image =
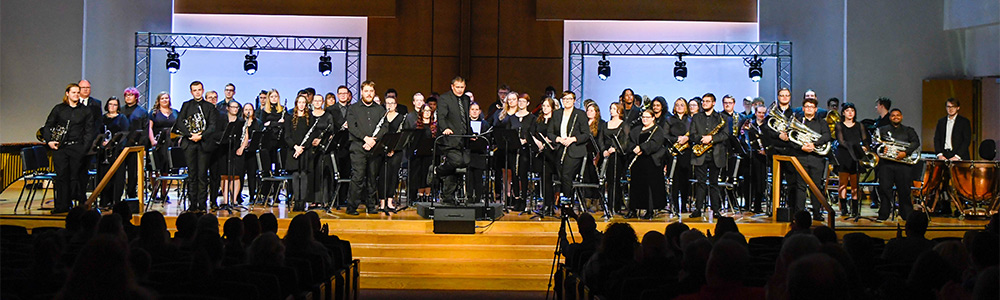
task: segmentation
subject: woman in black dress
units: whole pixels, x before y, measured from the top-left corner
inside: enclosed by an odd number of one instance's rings
[[[329,190],[330,185],[326,184],[330,178],[324,170],[333,162],[331,158],[320,151],[320,146],[326,133],[334,130],[333,113],[327,112],[324,107],[326,101],[322,95],[314,95],[311,101],[310,110],[311,108],[310,116],[316,122],[315,127],[310,135],[308,143],[310,147],[308,160],[309,170],[308,191],[313,194],[310,208],[322,208],[328,199],[330,199]]]
[[[543,200],[543,207],[541,214],[545,216],[554,216],[555,202],[554,177],[558,169],[556,164],[558,161],[554,150],[555,145],[548,137],[548,130],[556,105],[556,101],[550,97],[546,97],[540,104],[541,107],[539,115],[535,120],[535,125],[531,134],[532,139],[538,154],[535,158],[534,171],[540,174],[541,182],[541,192]]]
[[[852,212],[854,217],[859,214],[858,208],[860,207],[859,200],[860,191],[858,178],[859,168],[859,160],[865,155],[871,142],[870,137],[862,124],[856,122],[856,109],[854,103],[844,103],[842,110],[843,121],[836,124],[837,139],[839,143],[836,154],[836,158],[840,164],[839,169],[839,196],[842,215],[847,215]],[[846,200],[847,186],[851,187],[851,201],[849,206]]]
[[[293,211],[301,211],[305,210],[305,203],[310,201],[312,196],[308,189],[309,173],[310,169],[309,162],[309,151],[312,146],[306,134],[313,135],[308,131],[313,127],[315,120],[308,111],[308,101],[304,95],[301,95],[296,98],[294,109],[290,117],[286,117],[287,121],[283,124],[284,130],[285,142],[292,147],[288,147],[285,169],[292,174],[292,186],[294,202]],[[287,199],[285,204],[291,206]]]
[[[590,133],[597,148],[587,147],[588,151],[587,159],[583,165],[584,171],[584,182],[595,183],[599,181],[598,177],[599,167],[603,162],[604,156],[591,151],[601,152],[600,149],[605,149],[606,146],[602,138],[607,130],[607,122],[602,119],[601,112],[598,104],[594,101],[588,100],[585,105],[585,111],[588,118],[588,128]],[[598,199],[603,191],[599,189],[587,189],[582,192],[585,199],[589,199],[592,202],[587,204],[590,207],[600,206],[594,199]]]
[[[665,186],[663,170],[663,158],[666,151],[664,147],[664,135],[655,123],[655,118],[652,110],[645,110],[641,116],[642,126],[630,132],[630,142],[635,145],[631,151],[633,158],[629,166],[631,173],[630,200],[629,205],[630,211],[626,218],[634,218],[639,209],[645,209],[642,219],[651,219],[655,208],[663,207],[665,198]]]
[[[102,122],[104,131],[96,142],[101,144],[100,150],[97,157],[98,166],[97,171],[97,178],[100,180],[105,177],[124,146],[122,143],[115,143],[122,140],[115,137],[129,133],[129,121],[128,117],[120,113],[120,100],[116,97],[111,97],[105,103],[105,111],[108,111],[102,118]],[[125,168],[123,164],[112,176],[111,180],[108,184],[102,191],[100,197],[100,207],[105,208],[110,208],[120,201],[125,187]]]
[[[171,108],[170,94],[162,92],[157,96],[154,108],[150,110],[149,133],[149,139],[151,146],[152,157],[157,169],[152,172],[154,178],[159,175],[170,173],[169,155],[170,148],[177,144],[177,138],[172,138],[177,120],[178,111]],[[159,191],[153,191],[153,199],[157,201],[165,201],[169,203],[167,194],[168,186],[162,184]]]
[[[673,156],[677,163],[674,167],[670,194],[668,196],[670,207],[674,214],[678,214],[686,212],[685,206],[688,202],[691,190],[691,185],[690,178],[693,173],[691,163],[691,150],[689,146],[685,149],[681,150],[674,149],[674,145],[689,145],[690,137],[689,139],[688,132],[692,115],[688,109],[687,101],[683,98],[677,98],[673,107],[673,113],[667,119],[667,126],[664,131],[666,135],[665,145]]]
[[[220,209],[230,210],[239,206],[242,202],[241,195],[241,191],[242,185],[241,180],[242,176],[245,172],[243,155],[248,146],[249,138],[248,128],[252,121],[243,119],[240,112],[241,108],[237,102],[231,101],[227,106],[224,129],[220,131],[226,134],[220,137],[218,151],[225,153],[221,158],[219,170],[221,170],[220,179],[223,201]]]
[[[411,144],[413,149],[413,155],[409,162],[408,181],[408,188],[412,191],[407,195],[416,195],[414,199],[408,199],[408,202],[413,203],[420,201],[427,201],[426,197],[431,195],[430,187],[427,180],[429,168],[431,166],[433,157],[432,148],[428,145],[433,145],[433,141],[437,136],[437,124],[433,117],[434,113],[432,108],[426,104],[415,109],[419,112],[416,122],[410,125],[405,125],[417,130],[415,142]]]
[[[625,174],[625,167],[629,146],[629,137],[630,129],[623,119],[624,108],[619,102],[615,102],[610,105],[609,110],[610,120],[606,122],[606,129],[600,137],[601,143],[601,155],[605,161],[606,169],[606,176],[605,187],[607,192],[609,204],[611,211],[606,214],[616,214],[624,209],[624,191],[621,181]]]
[[[267,94],[267,104],[263,108],[260,118],[263,123],[264,129],[263,139],[260,144],[260,148],[258,152],[260,156],[260,177],[270,177],[272,173],[279,170],[274,170],[272,165],[279,149],[285,148],[284,125],[286,121],[287,109],[283,103],[279,103],[281,99],[278,91],[272,88]],[[271,190],[277,187],[273,184],[262,184],[258,194],[265,197],[269,195]],[[271,203],[272,206],[276,206],[276,203]]]
[[[262,123],[256,116],[256,111],[252,103],[245,103],[242,108],[242,118],[248,124],[245,124],[246,145],[241,153],[236,153],[243,159],[243,163],[248,189],[249,203],[255,203],[259,184],[260,186],[260,179],[257,175],[258,168],[256,162],[256,153],[262,141],[254,140],[254,134],[261,131],[263,127]]]
[[[379,192],[377,196],[380,200],[378,209],[388,215],[396,212],[396,206],[393,200],[400,177],[399,171],[401,167],[403,153],[396,153],[392,151],[387,151],[385,160],[378,176],[376,188]],[[386,108],[386,112],[381,130],[385,131],[386,135],[399,133],[402,129],[405,117],[397,111],[398,105],[397,101],[395,97],[386,97],[383,102]]]

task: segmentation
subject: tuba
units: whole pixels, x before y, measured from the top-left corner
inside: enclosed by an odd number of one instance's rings
[[[800,147],[808,143],[815,143],[821,136],[820,134],[809,128],[807,126],[796,119],[792,118],[788,125],[788,134],[789,140]],[[821,155],[827,155],[832,148],[830,143],[827,143],[821,146],[816,146],[814,153]]]
[[[897,162],[913,165],[919,161],[920,155],[920,151],[915,151],[906,157],[898,159],[895,154],[911,146],[911,144],[907,142],[897,141],[893,138],[891,132],[887,132],[888,137],[884,140],[881,136],[881,131],[877,129],[875,142],[877,143],[876,149],[876,153],[880,159],[884,159]]]

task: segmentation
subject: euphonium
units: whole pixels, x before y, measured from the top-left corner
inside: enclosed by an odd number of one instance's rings
[[[784,115],[784,114],[777,112],[776,108],[779,107],[775,103],[768,111],[768,116],[771,117],[767,119],[767,125],[774,130],[780,132],[785,132],[788,125],[788,121]]]
[[[875,154],[869,151],[864,151],[864,152],[859,162],[864,166],[867,168],[873,168],[877,165],[879,161],[879,157]]]
[[[880,131],[876,131],[876,140],[878,144],[875,149],[879,158],[912,165],[918,163],[920,156],[920,151],[914,151],[909,155],[901,159],[898,159],[895,154],[901,151],[905,151],[911,144],[907,142],[896,141],[889,131],[887,139],[881,139]]]
[[[809,128],[807,126],[796,119],[792,118],[789,123],[788,139],[800,147],[808,143],[815,143],[821,136],[820,134]],[[827,155],[831,148],[830,142],[822,145],[816,145],[814,152],[820,155]]]
[[[714,146],[714,143],[704,144],[699,143],[692,147],[695,156],[700,156],[709,150]],[[720,129],[725,125],[725,121],[720,119],[720,122],[717,127],[716,127],[709,133],[706,135],[713,135],[717,134]]]

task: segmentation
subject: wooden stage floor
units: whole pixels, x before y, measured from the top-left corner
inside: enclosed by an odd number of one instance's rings
[[[329,226],[331,233],[351,242],[354,257],[361,260],[361,287],[365,290],[470,290],[545,291],[548,280],[560,225],[559,218],[548,217],[540,220],[529,214],[507,213],[495,222],[477,221],[476,234],[433,234],[433,221],[421,218],[413,207],[392,215],[362,213],[357,216],[347,215],[343,210],[330,212],[316,210],[324,223]],[[45,202],[45,207],[51,207],[50,199],[36,200],[32,210],[14,209],[21,186],[19,181],[0,194],[0,224],[20,225],[28,228],[43,227],[62,227],[64,216],[50,214],[48,210],[38,210],[39,203]],[[616,216],[610,222],[628,222],[635,230],[640,238],[647,232],[653,230],[662,232],[669,223],[680,221],[703,232],[714,231],[715,221],[709,217],[687,218],[662,215],[650,220],[626,219]],[[789,229],[788,222],[777,222],[765,215],[734,214],[741,233],[748,238],[763,236],[783,236]],[[903,223],[892,221],[877,223],[866,220],[854,222],[837,218],[835,226],[839,237],[851,232],[861,232],[888,240],[896,236]],[[983,229],[987,222],[983,220],[965,220],[935,217],[931,219],[927,238],[948,237],[961,237],[966,230]],[[255,214],[274,213],[279,219],[279,237],[283,235],[291,218],[300,213],[290,211],[282,205],[277,207],[252,207],[245,211],[235,212],[219,211],[211,212],[220,218],[220,226],[227,218]],[[173,232],[175,219],[182,211],[175,194],[171,193],[173,203],[165,206],[155,205],[150,208],[164,212],[168,226]],[[609,222],[601,220],[602,213],[596,213],[599,229],[603,230]],[[865,207],[862,215],[873,217],[876,211]],[[570,228],[575,239],[580,240],[574,221]],[[135,216],[132,223],[139,224],[139,217]],[[827,224],[813,221],[815,225]]]

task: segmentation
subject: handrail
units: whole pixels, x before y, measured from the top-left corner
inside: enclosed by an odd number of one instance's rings
[[[835,229],[835,212],[828,202],[825,196],[804,169],[796,157],[784,155],[774,155],[772,161],[773,165],[772,170],[773,177],[772,182],[772,208],[773,212],[772,217],[777,218],[778,214],[778,210],[780,203],[781,177],[781,172],[780,161],[791,162],[800,176],[808,185],[810,190],[824,207],[829,214],[828,225],[831,229]]]
[[[141,146],[131,146],[123,149],[100,182],[94,189],[92,193],[84,204],[84,206],[88,211],[117,171],[123,164],[129,153],[137,152],[140,155],[136,155],[137,159],[137,194],[139,205],[139,212],[145,211],[143,199],[144,192],[144,171],[145,147]]]

